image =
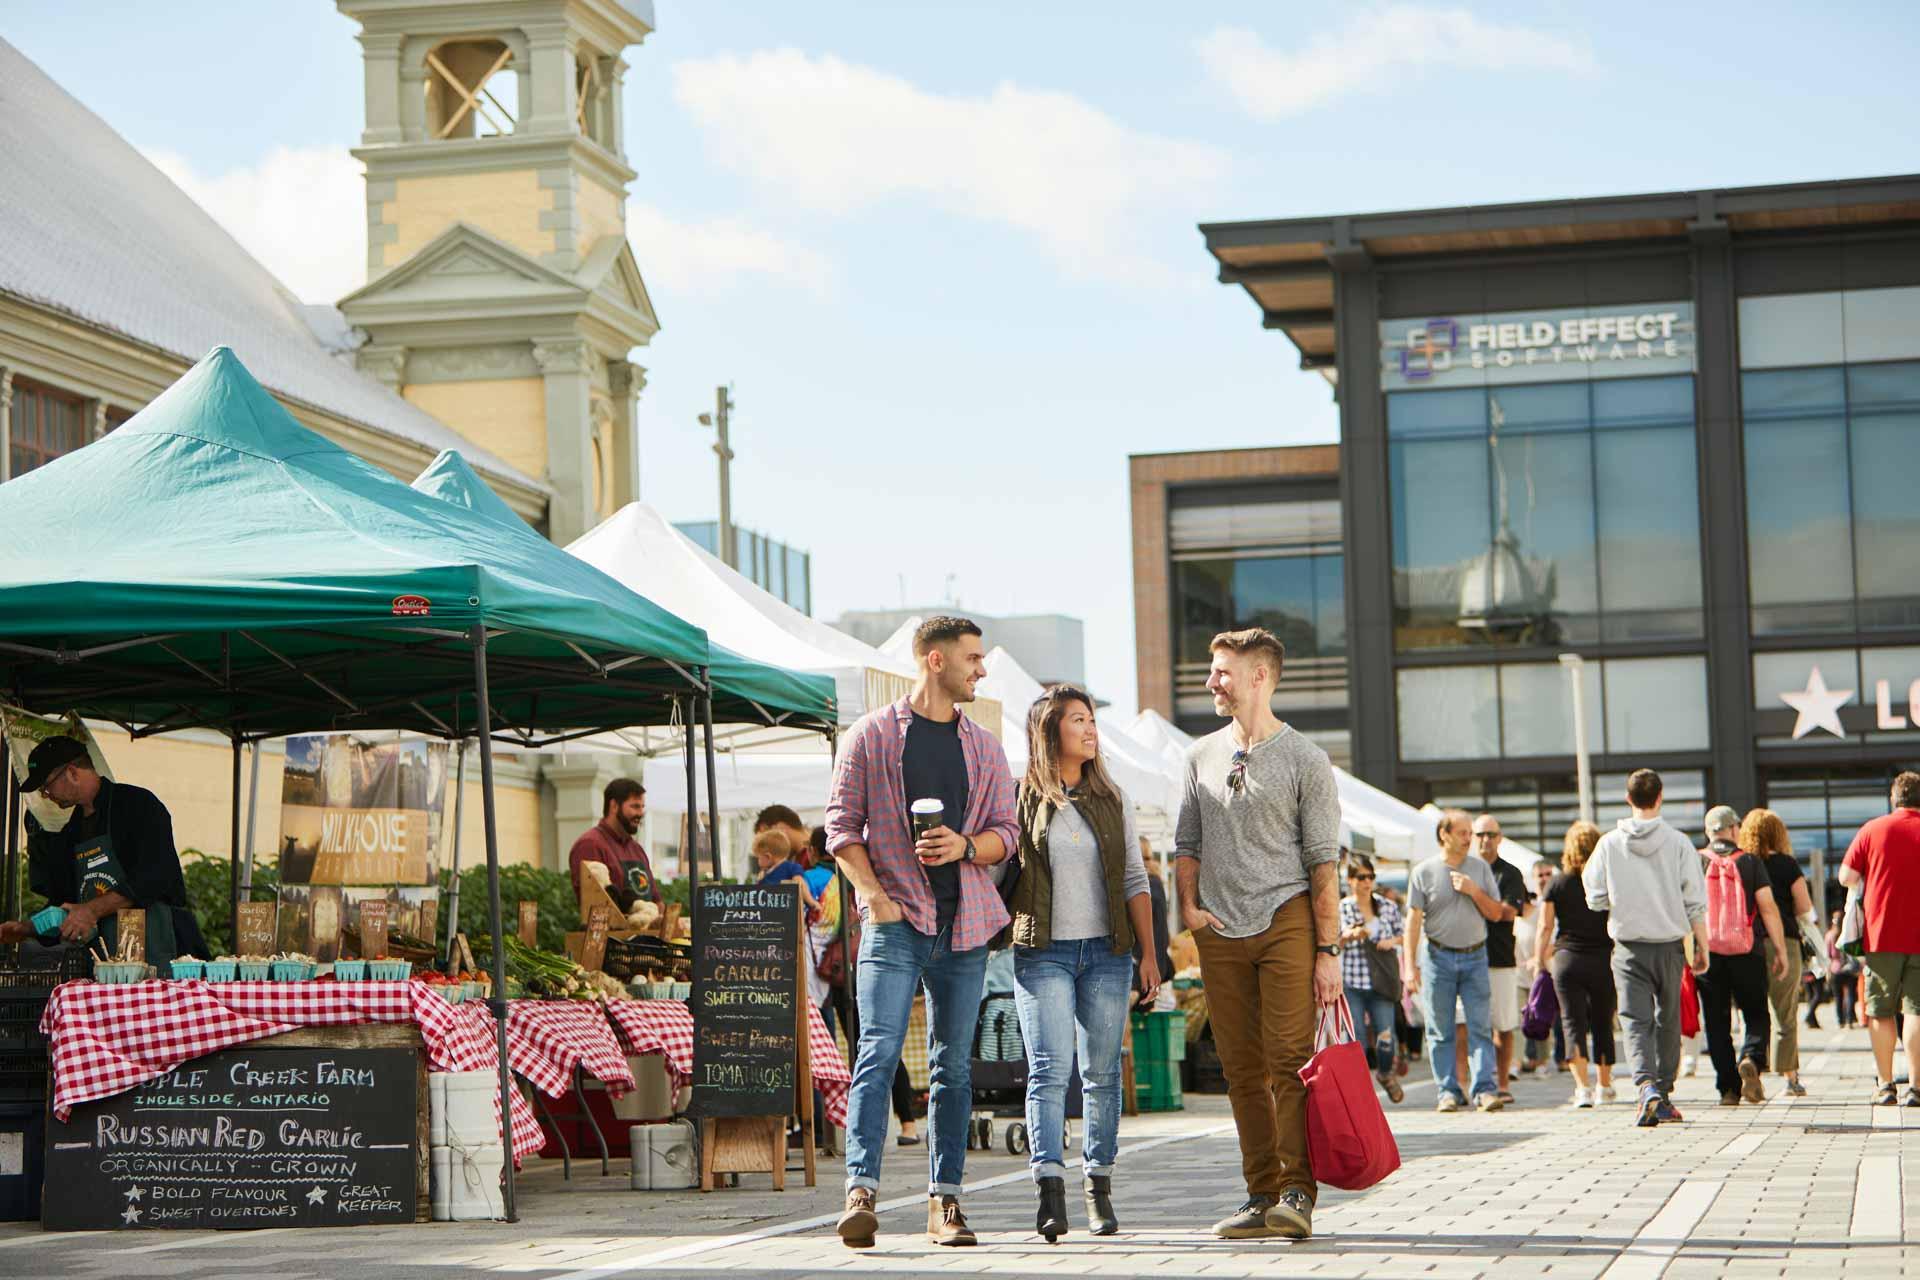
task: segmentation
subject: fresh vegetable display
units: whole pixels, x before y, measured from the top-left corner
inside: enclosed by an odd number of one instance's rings
[[[528,947],[514,936],[505,937],[505,964],[511,997],[516,985],[527,996],[543,999],[576,999],[602,1002],[611,998],[630,998],[623,985],[616,979],[601,973],[589,973],[567,957]]]

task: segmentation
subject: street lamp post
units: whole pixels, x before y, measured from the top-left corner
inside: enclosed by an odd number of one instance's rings
[[[1564,653],[1559,656],[1560,663],[1567,669],[1572,689],[1573,727],[1578,786],[1580,819],[1587,822],[1593,822],[1595,813],[1593,801],[1591,772],[1586,723],[1584,692],[1584,658],[1577,653]]]
[[[716,408],[713,414],[699,414],[700,425],[716,428],[717,440],[712,447],[718,458],[719,482],[719,500],[717,550],[720,559],[730,567],[738,569],[738,554],[730,507],[730,464],[734,457],[729,441],[729,414],[734,405],[726,386],[716,387]]]

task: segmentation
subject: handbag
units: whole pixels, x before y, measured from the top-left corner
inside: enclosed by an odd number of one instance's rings
[[[1551,1038],[1554,1024],[1559,1018],[1558,999],[1549,972],[1543,971],[1536,976],[1523,1012],[1521,1024],[1523,1035],[1527,1040],[1544,1041]]]
[[[1397,951],[1379,949],[1373,940],[1365,942],[1371,987],[1375,994],[1397,1002],[1401,994],[1401,979]]]
[[[1310,1165],[1315,1180],[1340,1189],[1360,1190],[1377,1184],[1401,1165],[1397,1146],[1376,1093],[1375,1080],[1367,1062],[1366,1051],[1355,1036],[1347,1003],[1343,1000],[1318,1010],[1315,1054],[1298,1073],[1307,1090],[1307,1131]]]
[[[1701,1012],[1697,989],[1697,978],[1689,965],[1682,968],[1680,1007],[1680,1022],[1683,1039],[1699,1035],[1701,1027]]]

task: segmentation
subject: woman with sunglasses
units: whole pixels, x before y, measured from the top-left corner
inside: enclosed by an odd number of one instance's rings
[[[1395,1006],[1400,996],[1399,949],[1403,941],[1404,921],[1396,904],[1375,892],[1376,875],[1372,862],[1363,855],[1352,854],[1348,860],[1349,895],[1340,901],[1342,981],[1356,1032],[1360,1034],[1380,1085],[1394,1104],[1404,1100],[1404,1091],[1395,1071]]]
[[[1020,871],[1011,899],[1016,1008],[1030,1068],[1026,1110],[1031,1169],[1038,1191],[1037,1231],[1051,1243],[1068,1230],[1064,1183],[1064,1117],[1068,1075],[1077,1051],[1082,1083],[1085,1126],[1083,1170],[1090,1232],[1107,1236],[1119,1230],[1110,1190],[1118,1146],[1122,1044],[1134,992],[1133,940],[1153,938],[1150,892],[1132,805],[1102,765],[1094,706],[1085,691],[1058,685],[1034,703],[1028,715],[1029,765],[1018,798]],[[1140,985],[1150,996],[1161,985],[1156,955],[1147,947],[1140,962]]]

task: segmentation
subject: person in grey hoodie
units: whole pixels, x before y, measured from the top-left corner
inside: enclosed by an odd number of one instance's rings
[[[1708,954],[1705,922],[1706,902],[1701,858],[1688,839],[1660,817],[1663,787],[1659,774],[1644,768],[1630,774],[1625,795],[1632,813],[1602,837],[1582,872],[1586,898],[1591,909],[1610,912],[1608,930],[1615,942],[1612,963],[1628,1057],[1639,1096],[1638,1124],[1644,1128],[1684,1118],[1670,1101],[1680,1057],[1682,969],[1687,963],[1683,940],[1691,933],[1694,940],[1692,964],[1696,976],[1706,968]]]

